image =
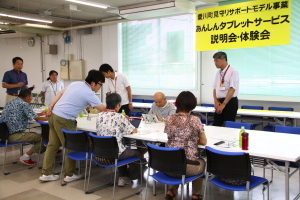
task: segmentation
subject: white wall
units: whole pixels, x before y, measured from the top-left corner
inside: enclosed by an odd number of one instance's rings
[[[45,79],[47,78],[50,70],[56,70],[60,74],[60,59],[67,59],[66,54],[74,54],[74,59],[83,59],[85,62],[85,77],[90,69],[99,69],[99,66],[103,63],[102,34],[101,30],[103,27],[93,27],[93,33],[88,35],[78,35],[76,30],[71,31],[71,44],[65,44],[62,35],[51,35],[48,37],[42,37],[43,42],[43,52],[47,49],[47,44],[57,45],[58,49],[58,55],[43,54],[43,58]],[[27,38],[0,39],[0,50],[1,60],[0,77],[2,78],[5,72],[12,69],[12,58],[18,56],[24,60],[23,71],[27,74],[29,85],[35,84],[36,88],[33,92],[38,93],[41,91],[42,82],[41,57],[40,37],[35,37],[36,42],[34,47],[29,47],[27,43]],[[0,87],[0,107],[4,107],[5,103],[6,89]],[[72,81],[64,81],[66,87]],[[104,55],[110,55],[106,51]]]
[[[17,56],[21,57],[24,61],[23,67],[23,71],[27,73],[28,79],[28,85],[31,86],[35,83],[36,87],[35,91],[40,90],[40,86],[42,81],[41,62],[40,55],[40,46],[39,37],[35,37],[36,43],[34,47],[29,47],[27,43],[28,38],[0,39],[0,47],[1,63],[0,72],[1,82],[5,72],[13,69],[12,63],[12,59]],[[5,103],[6,93],[6,89],[0,87],[0,107],[3,107]]]

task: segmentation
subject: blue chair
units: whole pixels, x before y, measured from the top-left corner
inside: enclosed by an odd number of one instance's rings
[[[8,164],[15,164],[18,162],[16,161],[10,163],[6,163],[6,159],[7,149],[8,146],[20,145],[20,152],[22,156],[23,149],[23,145],[26,144],[30,143],[32,144],[34,142],[30,142],[24,141],[25,142],[8,143],[9,133],[9,131],[5,122],[0,121],[0,147],[4,147],[5,148],[4,152],[5,152],[4,154],[2,166],[2,171],[4,175],[7,175],[13,172],[25,169],[32,169],[33,167],[34,166],[26,167],[14,170],[7,172],[5,170],[5,166]]]
[[[142,190],[142,169],[141,160],[138,158],[133,157],[129,158],[120,161],[118,160],[119,154],[118,156],[119,150],[116,138],[112,136],[99,136],[92,133],[89,133],[90,138],[92,143],[92,158],[90,161],[90,168],[88,176],[87,192],[85,193],[88,194],[93,193],[93,192],[104,188],[110,186],[114,185],[113,192],[113,198],[111,199],[114,199],[117,174],[116,172],[117,172],[118,167],[129,164],[135,162],[140,162],[141,178],[140,190],[121,199],[124,199],[130,197],[134,195],[139,195]],[[91,172],[91,165],[92,161],[98,165],[107,168],[115,169],[114,175],[114,179],[111,175],[111,182],[91,190],[88,190]]]
[[[283,126],[276,125],[275,124],[275,128],[274,131],[279,133],[283,133],[296,134],[300,134],[300,127]]]
[[[274,127],[274,131],[278,133],[297,134],[300,135],[300,127],[296,127],[284,126],[275,125]],[[298,163],[294,162],[290,162],[290,166],[288,167],[296,168],[295,172],[296,172],[300,166]],[[275,164],[281,166],[285,166],[285,163],[281,161],[275,161],[271,162],[271,164]],[[273,178],[273,169],[272,171],[272,180]],[[300,180],[300,177],[299,178]]]
[[[269,110],[280,111],[293,111],[294,109],[290,107],[269,107]],[[274,131],[274,125],[272,124],[267,124],[269,125],[265,126],[263,130],[266,131]],[[283,121],[283,119],[281,118],[277,118],[278,120]]]
[[[183,200],[183,196],[184,192],[183,188],[184,184],[186,184],[205,175],[201,173],[195,176],[185,177],[186,171],[186,157],[184,149],[178,148],[172,148],[162,147],[156,146],[150,143],[147,143],[148,150],[149,154],[149,161],[148,166],[154,170],[157,170],[158,172],[151,175],[154,180],[167,185],[181,185],[181,199]],[[168,171],[176,174],[181,175],[181,178],[174,178],[167,175]],[[148,170],[148,174],[146,184],[146,188],[145,199],[147,199],[147,193],[148,179],[150,175],[150,170]]]
[[[65,129],[61,129],[63,132],[65,139],[65,144],[63,150],[63,159],[60,177],[61,181],[61,185],[64,186],[67,184],[63,182],[63,176],[64,166],[65,156],[66,156],[73,160],[80,161],[86,161],[85,169],[84,184],[84,189],[86,193],[86,177],[87,173],[88,161],[91,157],[91,152],[89,146],[89,141],[88,137],[87,132],[83,131],[69,131]],[[66,153],[66,149],[73,151],[67,154]]]
[[[241,108],[242,109],[258,110],[262,110],[264,109],[263,106],[256,106],[242,105]],[[241,117],[242,119],[246,117],[247,118],[253,118],[251,119],[255,120],[263,119],[263,117],[255,116],[249,116],[241,115]],[[260,123],[253,123],[253,129],[254,129],[258,126],[263,124],[262,122]]]
[[[136,102],[143,103],[144,101],[144,99],[132,99],[132,102]]]
[[[239,129],[243,126],[246,128],[244,129],[253,130],[253,124],[249,123],[241,122],[225,121],[224,126],[225,127],[233,128],[237,128]]]
[[[269,183],[267,179],[255,176],[251,176],[251,171],[250,158],[248,153],[242,152],[229,152],[217,150],[207,146],[206,148],[207,158],[207,168],[205,176],[205,180],[204,199],[206,196],[206,192],[208,179],[210,174],[212,175],[209,181],[218,187],[228,190],[235,191],[247,191],[247,199],[249,200],[249,191],[261,184],[266,185],[268,190],[267,195],[269,200]],[[246,183],[238,186],[226,183],[220,180],[223,178],[225,179],[238,180]]]
[[[201,123],[204,124],[208,125],[214,122],[213,121],[213,120],[208,119],[206,122],[206,119],[202,119],[201,117]],[[202,103],[201,106],[206,107],[214,107],[214,104],[212,104]],[[213,113],[209,113],[207,114],[208,118],[212,118],[213,119],[214,114]],[[205,115],[205,113],[201,113],[201,116]]]
[[[153,100],[147,100],[146,98],[145,103],[153,103],[155,101]]]

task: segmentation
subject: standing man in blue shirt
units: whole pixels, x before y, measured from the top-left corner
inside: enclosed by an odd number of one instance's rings
[[[9,102],[9,101],[17,98],[19,93],[21,89],[26,88],[28,88],[27,86],[28,84],[27,74],[23,72],[22,73],[23,63],[23,59],[19,57],[15,57],[12,61],[13,65],[13,70],[12,70],[5,72],[4,77],[3,75],[2,86],[3,88],[7,88],[6,92],[7,94],[6,99],[6,103]],[[34,87],[33,85],[31,89],[30,87],[31,91]]]

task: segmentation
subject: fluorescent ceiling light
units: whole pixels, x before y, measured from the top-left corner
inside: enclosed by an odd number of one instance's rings
[[[110,6],[108,5],[100,4],[95,2],[80,0],[65,0],[67,1],[76,3],[90,6],[95,7],[106,9],[106,8]]]
[[[0,16],[8,17],[13,18],[22,19],[32,21],[43,22],[48,23],[52,23],[53,21],[46,20],[42,20],[34,18],[24,17],[13,15],[6,14],[2,13],[0,13]]]

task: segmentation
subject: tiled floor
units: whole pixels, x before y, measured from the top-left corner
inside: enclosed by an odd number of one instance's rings
[[[57,200],[64,199],[77,200],[82,199],[89,200],[112,199],[112,187],[110,187],[97,191],[92,194],[85,194],[83,191],[83,180],[79,180],[74,182],[69,183],[65,186],[61,186],[59,181],[56,181],[43,183],[38,180],[41,169],[36,168],[22,170],[6,175],[0,174],[0,199],[19,200],[27,199],[34,200],[36,199],[41,200]],[[241,200],[245,199],[246,192],[232,192],[217,188],[211,184],[209,184],[208,193],[208,200]],[[282,173],[275,171],[274,174],[274,181],[270,187],[270,200],[282,200],[285,198],[284,193],[284,177]],[[109,182],[110,178],[110,170],[94,166],[93,164],[92,169],[92,177],[90,183],[90,188],[97,187],[104,183]],[[126,185],[124,188],[116,187],[116,199],[138,190],[140,186],[140,182],[136,179],[132,185]],[[157,196],[152,196],[152,184],[153,182],[150,177],[148,186],[147,199],[152,200],[164,199],[164,185],[157,183]],[[298,172],[290,179],[290,199],[292,199],[299,193],[299,176]],[[262,191],[262,187],[258,187],[251,192],[250,195],[251,199],[255,200],[259,199],[266,199],[266,193],[264,198]],[[19,149],[16,147],[10,147],[8,154],[8,160],[11,161],[19,159]],[[132,200],[139,199],[145,199],[145,188],[141,194],[128,198]],[[8,170],[12,170],[22,166],[20,163],[7,166]],[[148,168],[144,166],[143,185],[144,187]],[[256,175],[262,175],[262,169],[258,168],[255,168]],[[1,148],[0,154],[1,164],[3,158],[4,152]],[[61,165],[57,163],[56,168],[56,172],[59,172]],[[267,170],[267,177],[270,178],[270,170]],[[61,160],[61,155],[58,155],[57,161]],[[188,193],[191,194],[191,186]],[[28,148],[30,147],[25,147],[25,153]]]

